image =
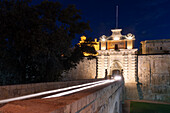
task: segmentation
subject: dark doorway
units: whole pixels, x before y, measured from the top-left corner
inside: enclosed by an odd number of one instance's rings
[[[112,77],[114,77],[116,75],[120,75],[120,70],[113,70],[112,73]]]
[[[115,50],[118,50],[118,44],[115,44]]]

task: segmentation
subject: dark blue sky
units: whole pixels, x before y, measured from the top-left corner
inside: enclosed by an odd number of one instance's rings
[[[87,32],[87,37],[98,38],[102,35],[106,35],[107,36],[111,35],[111,29],[115,28],[115,10],[116,5],[119,5],[119,28],[123,29],[122,34],[126,34],[130,32],[131,33],[135,35],[136,39],[136,46],[140,46],[140,41],[158,39],[166,39],[170,38],[170,0],[51,0],[54,1],[58,1],[65,6],[69,4],[75,4],[77,8],[81,10],[82,12],[82,19],[85,21],[90,21],[90,26],[92,30],[92,32]],[[41,0],[37,0],[33,2],[39,2],[43,0]],[[78,39],[73,42],[78,42]]]

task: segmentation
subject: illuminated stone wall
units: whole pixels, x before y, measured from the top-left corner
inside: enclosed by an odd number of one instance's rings
[[[128,99],[139,99],[138,92],[137,93],[137,88],[136,84],[137,84],[136,80],[137,72],[137,54],[136,56],[137,49],[120,49],[119,51],[111,50],[104,50],[106,51],[100,50],[98,51],[99,55],[97,56],[98,58],[98,78],[104,78],[105,76],[105,71],[107,68],[107,74],[108,76],[112,75],[113,70],[120,70],[120,71],[123,75],[125,83],[125,98]]]
[[[138,71],[139,83],[143,84],[141,85],[139,85],[138,88],[138,92],[140,96],[140,98],[142,98],[146,100],[150,100],[165,101],[170,102],[170,55],[168,54],[164,54],[166,55],[139,55],[138,58]]]
[[[96,59],[94,59],[88,60],[86,56],[83,60],[84,61],[80,61],[79,64],[77,64],[76,68],[73,68],[68,71],[63,73],[62,76],[63,76],[63,80],[69,80],[84,79],[94,79],[96,75]]]
[[[141,42],[142,46],[141,45],[142,53],[143,54],[150,54],[165,53],[170,53],[170,45],[169,47],[170,43],[170,39],[163,39],[159,40],[146,40]]]
[[[125,80],[125,84],[128,83],[135,83],[136,70],[137,56],[136,54],[135,56],[135,54],[137,50],[138,49],[120,49],[119,51],[111,50],[104,50],[106,51],[100,50],[98,51],[99,55],[97,56],[98,58],[98,78],[104,78],[105,76],[105,71],[107,68],[107,75],[112,75],[112,71],[114,70],[118,70],[123,71],[123,76]]]

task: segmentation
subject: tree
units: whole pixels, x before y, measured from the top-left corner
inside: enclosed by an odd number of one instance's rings
[[[74,39],[76,34],[83,34],[85,31],[90,29],[89,24],[81,21],[80,10],[77,10],[74,5],[70,5],[65,8],[58,2],[43,1],[39,4],[35,5],[31,5],[31,0],[1,0],[0,3],[0,67],[1,77],[8,79],[12,79],[12,81],[7,82],[3,84],[12,84],[36,82],[43,82],[54,81],[59,79],[59,75],[64,71],[62,70],[69,69],[65,67],[68,61],[71,67],[77,62],[72,58],[74,51],[70,51],[72,39]]]
[[[65,59],[63,63],[66,71],[67,70],[68,70],[72,68],[75,68],[80,61],[83,60],[84,56],[85,58],[84,53],[90,53],[91,55],[85,57],[88,57],[89,61],[90,60],[94,58],[96,58],[96,57],[92,55],[97,54],[96,49],[95,51],[94,45],[96,44],[93,40],[92,42],[92,38],[88,38],[88,39],[83,42],[84,43],[79,43],[75,45],[75,46],[72,50],[70,57],[64,57],[64,56],[62,57],[66,59],[66,61]]]

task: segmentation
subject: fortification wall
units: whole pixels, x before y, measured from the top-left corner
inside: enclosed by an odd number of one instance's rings
[[[163,101],[170,102],[170,54],[165,54],[163,55],[139,55],[138,58],[138,90],[139,98],[147,100]]]
[[[87,60],[89,59],[86,57],[81,61],[80,60],[79,64],[77,64],[76,68],[73,68],[68,71],[67,71],[62,74],[63,78],[63,80],[70,80],[85,79],[94,79],[96,75],[96,61],[95,57],[94,59]]]

